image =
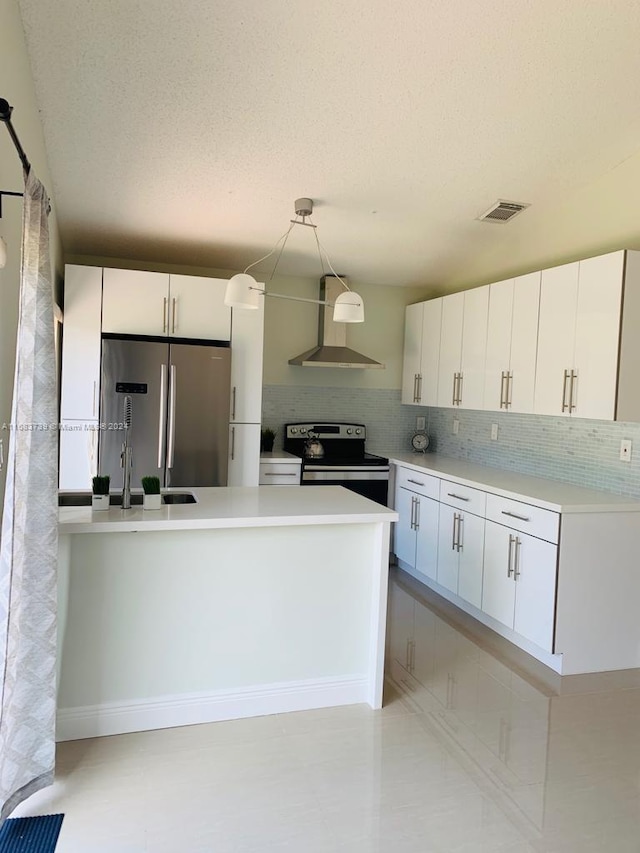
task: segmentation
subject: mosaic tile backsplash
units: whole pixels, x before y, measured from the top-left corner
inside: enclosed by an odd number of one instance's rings
[[[370,451],[388,455],[408,451],[417,416],[425,415],[433,449],[442,454],[496,467],[640,498],[640,424],[491,412],[403,406],[399,390],[268,385],[263,388],[263,425],[277,429],[276,447],[282,447],[282,425],[288,422],[324,418],[365,423],[368,430],[367,446]],[[633,441],[631,463],[619,460],[620,444],[624,438]],[[498,424],[498,440],[491,441],[491,424]],[[454,417],[460,422],[457,436],[452,431]]]

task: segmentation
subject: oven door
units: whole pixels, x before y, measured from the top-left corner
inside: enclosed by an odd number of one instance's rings
[[[303,463],[302,478],[302,485],[337,485],[342,486],[387,507],[388,491],[389,468],[385,466],[371,466],[359,468],[355,466],[317,466]]]

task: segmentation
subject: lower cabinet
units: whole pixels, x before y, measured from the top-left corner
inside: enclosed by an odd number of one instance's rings
[[[439,504],[439,525],[437,575],[437,582],[477,608],[481,607],[482,598],[483,570],[484,519],[472,514],[444,504]]]
[[[558,558],[559,514],[462,484],[397,467],[395,507],[399,515],[394,538],[394,551],[400,566],[443,593],[447,591],[457,598],[461,606],[465,603],[486,615],[516,634],[545,652],[554,653],[557,566]],[[416,667],[415,654],[400,651],[409,660],[408,671]],[[454,688],[449,682],[443,688],[446,694]]]
[[[553,645],[557,565],[557,545],[487,520],[485,534],[484,565],[484,581],[482,591],[482,610],[490,616],[551,653]]]

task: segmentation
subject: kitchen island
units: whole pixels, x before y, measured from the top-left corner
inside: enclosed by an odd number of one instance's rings
[[[196,504],[164,506],[156,511],[113,509],[95,512],[88,507],[66,507],[59,511],[60,590],[58,740],[64,740],[362,702],[381,708],[386,611],[390,523],[398,518],[395,512],[339,487],[281,487],[192,489]]]

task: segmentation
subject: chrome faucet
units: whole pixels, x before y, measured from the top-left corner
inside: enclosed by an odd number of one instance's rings
[[[130,444],[130,431],[132,423],[132,397],[128,394],[124,399],[124,415],[123,419],[124,427],[124,441],[122,446],[121,459],[121,465],[123,473],[122,509],[131,509],[131,488],[132,448]]]

